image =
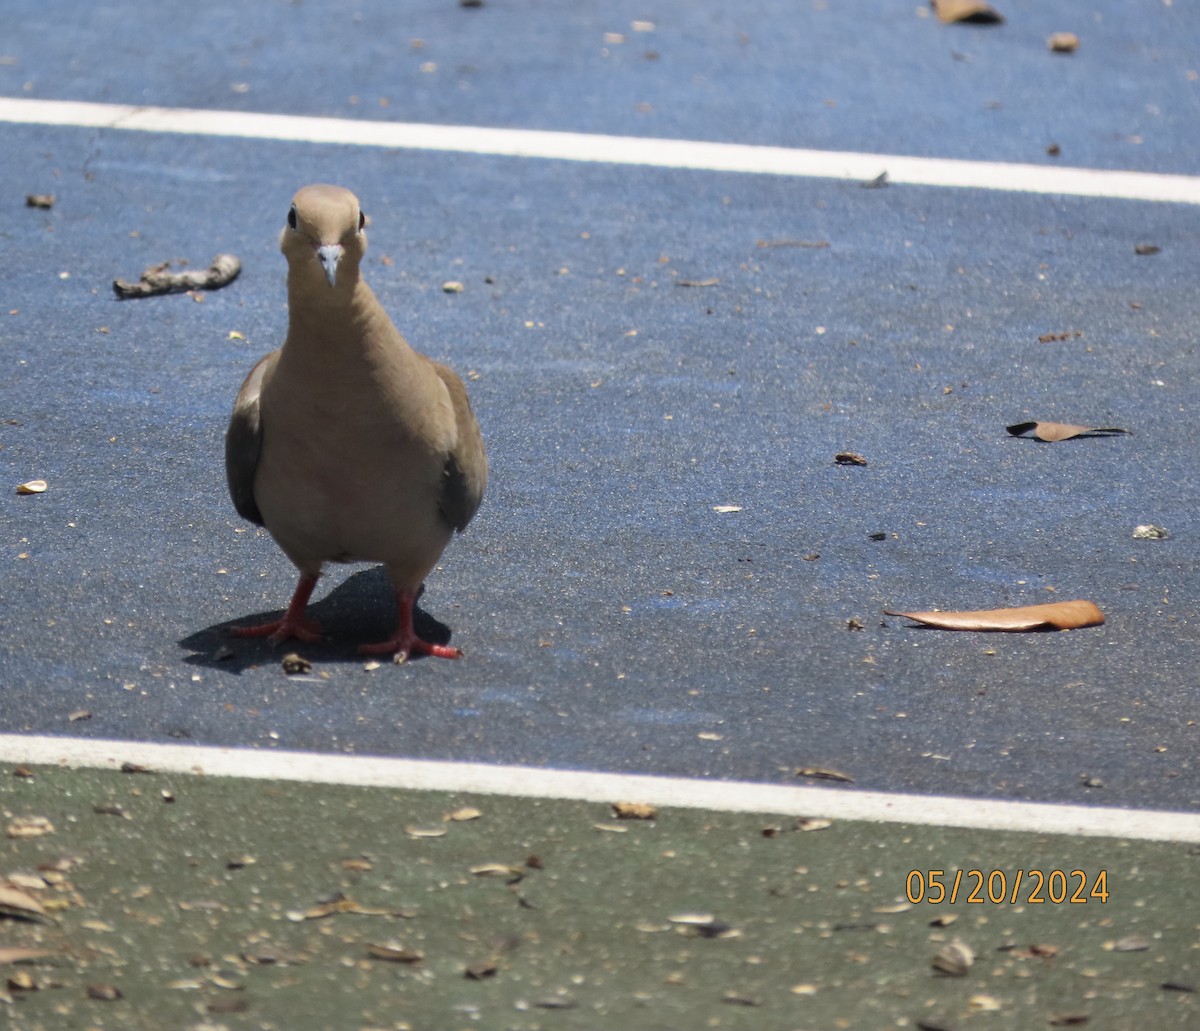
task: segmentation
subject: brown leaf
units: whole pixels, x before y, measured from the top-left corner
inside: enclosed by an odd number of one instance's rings
[[[834,769],[817,766],[796,767],[795,776],[807,777],[838,782],[851,783],[855,782],[853,776]]]
[[[986,610],[905,612],[885,610],[884,615],[904,617],[932,627],[951,630],[1000,631],[1009,632],[1075,629],[1103,624],[1106,617],[1092,601],[1077,599],[1046,604]]]
[[[1131,431],[1114,427],[1095,427],[1046,421],[1029,421],[1006,426],[1007,432],[1014,436],[1022,436],[1032,430],[1035,438],[1047,442],[1056,442],[1082,436],[1108,436],[1122,434],[1130,434]]]
[[[6,827],[6,834],[8,838],[22,840],[47,835],[54,834],[55,828],[47,818],[40,816],[15,817]]]
[[[52,950],[35,948],[9,947],[0,947],[0,965],[21,963],[46,957],[54,954]]]
[[[409,948],[397,942],[368,943],[368,953],[372,958],[405,964],[414,964],[424,960],[424,954],[421,950]]]
[[[628,802],[613,802],[611,806],[613,814],[617,819],[636,820],[654,820],[657,816],[657,808],[650,803]]]
[[[844,465],[853,465],[864,466],[868,465],[867,459],[861,455],[856,453],[846,451],[835,454],[834,460],[837,464]]]
[[[930,0],[931,6],[942,23],[967,22],[981,24],[996,24],[1003,23],[1004,19],[1000,13],[983,0]]]

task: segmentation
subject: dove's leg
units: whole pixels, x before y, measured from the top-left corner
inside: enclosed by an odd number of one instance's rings
[[[305,642],[314,643],[321,641],[320,628],[316,623],[305,618],[304,614],[310,597],[317,583],[319,575],[304,573],[301,577],[287,610],[281,619],[262,624],[232,627],[232,635],[239,637],[267,637],[273,645],[293,637]]]
[[[362,654],[392,654],[396,663],[402,663],[411,655],[415,654],[446,658],[459,658],[462,654],[458,648],[430,643],[418,637],[413,627],[413,611],[417,593],[410,590],[397,590],[398,617],[396,631],[390,639],[378,643],[362,645],[359,650]]]

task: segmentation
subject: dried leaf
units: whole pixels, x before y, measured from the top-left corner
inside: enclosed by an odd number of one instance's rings
[[[865,457],[859,454],[847,451],[835,454],[834,459],[835,463],[842,465],[850,465],[865,466],[869,464]]]
[[[0,884],[0,916],[14,917],[19,919],[36,920],[46,917],[46,911],[38,900],[17,888],[7,884]]]
[[[908,612],[885,610],[884,615],[903,617],[938,629],[1011,632],[1076,629],[1104,624],[1105,616],[1092,601],[1077,599],[1069,601],[1001,609],[964,611],[934,611]]]
[[[943,947],[934,957],[931,963],[934,969],[949,976],[964,976],[973,964],[975,959],[975,952],[969,945],[958,938]]]
[[[966,22],[978,24],[1003,24],[1004,18],[997,10],[983,0],[929,0],[940,21],[944,23]]]
[[[809,817],[803,817],[796,820],[794,825],[794,829],[802,832],[817,831],[827,829],[833,825],[833,821],[825,818]]]
[[[611,805],[614,816],[619,819],[628,820],[653,820],[657,818],[658,812],[656,807],[648,803],[622,802],[616,802]]]
[[[436,838],[444,836],[448,833],[447,828],[443,825],[436,825],[424,827],[410,824],[404,826],[403,830],[409,837],[416,838]]]
[[[795,776],[807,777],[837,782],[850,783],[854,782],[853,776],[835,769],[817,766],[806,766],[795,768]]]
[[[47,818],[39,816],[27,816],[13,819],[7,826],[6,833],[9,838],[18,839],[27,839],[52,834],[56,831],[52,824]]]
[[[11,947],[0,947],[0,965],[22,963],[50,956],[54,954],[52,950],[35,948]]]
[[[474,876],[481,877],[496,877],[521,879],[524,875],[524,867],[494,862],[473,865],[468,871]]]
[[[414,964],[424,960],[424,953],[420,950],[409,948],[393,941],[379,943],[368,943],[368,953],[372,958],[406,964]]]
[[[1022,436],[1032,430],[1035,438],[1047,442],[1056,442],[1082,436],[1108,436],[1124,434],[1129,435],[1131,431],[1114,427],[1096,427],[1045,421],[1030,421],[1010,425],[1005,428],[1011,435]]]

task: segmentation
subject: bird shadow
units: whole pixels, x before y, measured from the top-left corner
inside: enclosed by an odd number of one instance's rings
[[[321,626],[323,640],[314,644],[289,639],[276,647],[264,638],[238,638],[231,633],[233,627],[265,622],[279,617],[281,609],[245,615],[197,630],[180,639],[178,645],[190,653],[182,660],[187,664],[240,673],[246,669],[277,663],[289,652],[298,652],[313,662],[361,662],[365,659],[358,651],[358,645],[386,639],[395,628],[394,593],[381,566],[355,572],[322,599],[309,605],[307,615]],[[452,633],[449,627],[418,606],[414,606],[414,628],[418,636],[431,643],[448,644]],[[410,661],[417,661],[422,657],[415,654]]]

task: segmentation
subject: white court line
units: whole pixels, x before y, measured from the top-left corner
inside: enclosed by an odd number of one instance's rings
[[[1200,177],[1137,172],[802,149],[711,142],[495,128],[373,121],[212,110],[136,106],[0,97],[0,122],[125,130],[223,137],[438,151],[701,170],[867,181],[886,171],[891,182],[942,187],[964,187],[1030,193],[1200,204]]]
[[[834,789],[450,762],[36,736],[0,735],[0,762],[44,764],[116,770],[127,761],[164,772],[384,788],[490,794],[514,797],[571,799],[606,803],[628,800],[686,808],[968,828],[984,830],[1200,843],[1200,816],[1178,813],[895,794]]]

